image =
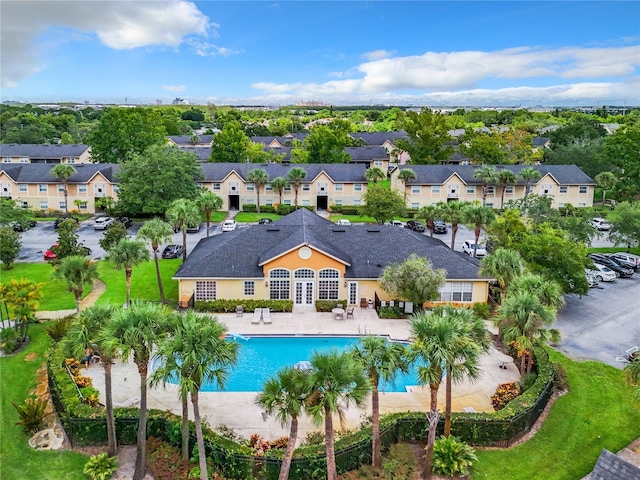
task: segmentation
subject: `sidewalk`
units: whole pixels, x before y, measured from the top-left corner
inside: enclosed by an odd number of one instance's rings
[[[106,290],[106,285],[100,279],[95,279],[93,282],[91,292],[82,299],[80,306],[81,310],[93,305],[97,300]],[[46,311],[36,311],[36,318],[39,320],[44,320],[59,319],[76,313],[76,309],[66,309],[68,310]]]

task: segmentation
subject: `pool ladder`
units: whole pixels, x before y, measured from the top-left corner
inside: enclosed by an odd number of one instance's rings
[[[366,325],[358,325],[358,334],[362,334],[366,335],[367,334],[367,330]]]

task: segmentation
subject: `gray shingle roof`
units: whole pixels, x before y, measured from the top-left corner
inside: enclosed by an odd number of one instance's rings
[[[254,169],[261,168],[267,172],[270,181],[277,177],[282,177],[286,178],[288,172],[293,168],[297,167],[302,168],[307,172],[304,183],[309,183],[324,171],[334,182],[348,183],[353,182],[365,182],[365,176],[366,166],[358,164],[296,164],[288,165],[275,163],[271,164],[235,163],[204,163],[202,166],[204,173],[204,178],[206,181],[221,182],[234,170],[242,179],[246,180],[249,172]]]
[[[640,469],[605,449],[603,449],[589,478],[591,480],[640,480]]]
[[[60,159],[68,157],[79,157],[87,151],[90,146],[82,144],[76,144],[72,145],[68,144],[0,144],[0,156],[5,157],[27,157],[37,159]]]
[[[481,167],[480,165],[406,165],[399,168],[408,168],[412,169],[416,174],[416,179],[408,182],[408,184],[421,185],[442,185],[452,174],[457,173],[465,183],[469,185],[482,185],[482,180],[478,178],[474,178],[474,174],[477,169]],[[517,175],[523,169],[529,167],[539,171],[543,177],[549,172],[560,184],[567,185],[595,185],[595,182],[578,167],[574,165],[495,165],[496,170],[506,169],[511,171]],[[518,181],[517,184],[524,184],[524,181]]]
[[[351,162],[359,161],[370,162],[373,160],[385,160],[389,158],[389,155],[383,146],[368,146],[366,147],[347,147],[343,150],[351,157]]]
[[[191,138],[193,137],[190,135],[179,135],[177,136],[168,136],[175,144],[181,146],[185,146],[192,145]],[[204,144],[211,143],[214,136],[210,134],[208,135],[198,135],[199,139],[199,144]]]
[[[390,263],[401,263],[412,253],[431,259],[434,267],[446,269],[448,279],[472,279],[479,278],[477,261],[459,252],[452,251],[442,241],[412,231],[391,226],[363,225],[337,226],[303,208],[270,225],[256,225],[202,239],[175,275],[176,278],[263,278],[263,272],[260,264],[303,245],[322,251],[346,264],[346,278],[378,278],[383,268]]]
[[[367,146],[381,146],[387,141],[394,143],[400,138],[407,139],[408,135],[404,132],[400,131],[393,131],[389,132],[357,132],[348,134],[353,138],[362,139]]]
[[[4,171],[17,183],[60,183],[59,179],[51,174],[51,170],[56,166],[52,164],[1,164],[0,171]],[[102,173],[110,182],[115,182],[115,175],[119,167],[117,164],[77,164],[72,166],[76,169],[76,173],[67,179],[67,183],[86,183],[98,172]]]

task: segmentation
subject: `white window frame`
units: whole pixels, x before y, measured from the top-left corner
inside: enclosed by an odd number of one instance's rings
[[[588,192],[588,186],[582,185],[580,185],[579,188],[579,194],[587,194]]]
[[[221,183],[217,182],[213,182],[215,183],[212,183],[212,191],[220,191],[221,189]]]
[[[253,281],[244,281],[244,296],[254,296],[255,294],[255,282]]]
[[[466,194],[471,195],[475,195],[476,191],[476,187],[472,185],[468,185],[467,187],[466,185]]]
[[[450,302],[463,303],[472,302],[473,296],[473,282],[446,282],[444,286],[439,290],[440,296],[439,300],[442,302]]]
[[[247,183],[246,184],[246,190],[249,191],[255,191],[255,184],[253,182],[249,182]]]
[[[431,186],[431,194],[435,195],[439,195],[441,193],[441,189],[440,185],[435,185]]]
[[[216,281],[196,281],[195,283],[194,296],[194,300],[198,301],[201,300],[216,300],[217,296],[217,288]]]
[[[318,271],[318,300],[339,300],[339,292],[340,272],[336,269],[330,268],[326,268]]]
[[[340,183],[336,183],[334,187],[335,192],[342,192],[344,188],[344,184]]]
[[[311,185],[308,183],[304,183],[303,182],[301,191],[304,192],[308,192],[312,189],[310,189]]]
[[[46,184],[38,184],[38,192],[41,193],[47,193],[48,191],[48,185]]]
[[[364,189],[363,188],[361,183],[358,183],[354,184],[354,191],[359,192],[360,192]]]
[[[568,192],[568,186],[564,185],[560,185],[562,186],[559,186],[559,194],[567,194]]]
[[[274,300],[289,300],[291,292],[291,273],[289,270],[281,268],[277,268],[269,271],[269,299]]]
[[[419,185],[412,185],[411,188],[411,194],[414,195],[420,195],[421,193],[421,186]]]
[[[19,185],[18,183],[18,191],[21,192],[27,192],[28,190],[28,185],[24,183],[20,183]]]
[[[411,209],[419,209],[420,207],[418,202],[415,202],[411,203]]]
[[[48,201],[44,200],[45,201],[40,201],[40,210],[47,210],[48,208]]]
[[[86,194],[88,190],[86,184],[80,184],[82,185],[78,185],[78,194]]]

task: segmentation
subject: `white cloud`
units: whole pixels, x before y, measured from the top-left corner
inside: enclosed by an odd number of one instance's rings
[[[242,51],[238,50],[234,50],[216,45],[212,44],[202,40],[197,40],[195,39],[188,42],[191,46],[196,54],[203,57],[214,56],[222,56],[226,57],[243,53]]]
[[[392,56],[392,52],[380,49],[362,54],[362,58],[363,58],[369,61],[375,61],[384,59],[388,58]]]
[[[95,1],[3,1],[0,24],[1,36],[0,66],[2,71],[0,81],[2,87],[15,86],[22,80],[44,68],[44,64],[40,59],[43,46],[37,43],[37,37],[52,28],[57,27],[95,34],[104,45],[114,49],[130,49],[149,46],[162,46],[177,47],[189,36],[195,35],[205,37],[213,34],[216,27],[192,2],[181,0],[155,1],[151,2],[141,1],[132,2],[99,0]]]
[[[186,85],[163,85],[162,89],[168,91],[173,92],[181,92],[186,90]]]

